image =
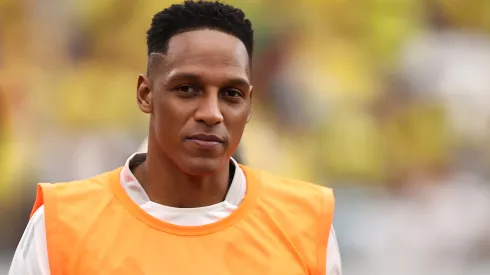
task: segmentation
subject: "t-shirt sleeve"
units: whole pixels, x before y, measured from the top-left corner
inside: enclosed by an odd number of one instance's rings
[[[45,223],[44,206],[40,206],[33,214],[26,228],[15,252],[14,257],[8,275],[50,275],[50,271],[49,266],[47,250]]]
[[[326,275],[342,275],[341,260],[340,253],[338,243],[333,226],[331,226],[329,237],[328,245],[327,248],[326,271]]]

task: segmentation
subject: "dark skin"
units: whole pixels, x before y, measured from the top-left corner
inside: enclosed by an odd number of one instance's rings
[[[252,91],[250,80],[249,56],[244,45],[238,38],[219,31],[205,29],[186,32],[174,36],[170,39],[167,54],[151,54],[152,60],[148,76],[140,75],[138,79],[137,100],[140,110],[150,115],[147,159],[143,164],[135,168],[133,172],[148,194],[152,201],[166,206],[186,208],[211,205],[223,201],[228,189],[230,176],[229,161],[238,146],[246,124],[250,118]]]

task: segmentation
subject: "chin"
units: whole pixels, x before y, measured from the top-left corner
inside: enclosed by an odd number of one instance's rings
[[[194,158],[188,159],[180,164],[180,168],[188,174],[195,176],[203,176],[212,175],[218,172],[224,168],[227,162],[224,157],[216,158],[204,158]]]

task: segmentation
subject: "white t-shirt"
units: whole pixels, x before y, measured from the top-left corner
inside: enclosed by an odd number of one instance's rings
[[[135,154],[128,159],[121,173],[120,178],[121,184],[133,201],[149,214],[163,221],[181,226],[197,226],[214,223],[226,217],[236,210],[245,196],[246,190],[246,179],[244,173],[232,158],[232,161],[235,166],[235,173],[227,195],[224,201],[210,206],[195,208],[178,208],[170,207],[158,204],[151,201],[146,193],[129,168],[135,163],[140,162],[145,158],[145,154]],[[15,253],[10,269],[9,275],[50,275],[47,249],[44,212],[44,206],[41,206],[34,214],[28,224]],[[329,240],[327,250],[327,275],[341,275],[341,262],[338,244],[333,227],[330,230]]]

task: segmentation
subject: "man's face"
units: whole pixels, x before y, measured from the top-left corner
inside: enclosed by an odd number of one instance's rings
[[[152,66],[149,78],[141,75],[138,81],[138,103],[141,110],[150,114],[150,139],[159,145],[160,152],[176,164],[181,170],[193,175],[202,175],[213,174],[225,165],[238,146],[251,111],[251,93],[249,59],[246,49],[242,42],[233,36],[215,30],[198,30],[186,32],[173,36],[169,42],[168,51],[165,55],[158,58],[157,65]]]

